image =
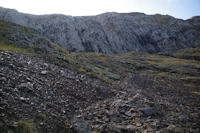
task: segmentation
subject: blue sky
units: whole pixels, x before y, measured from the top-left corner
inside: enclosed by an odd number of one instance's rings
[[[173,16],[177,18],[187,19],[193,17],[191,16],[195,16],[200,15],[200,0],[0,0],[0,6],[3,7],[16,9],[21,12],[35,14],[51,14],[55,13],[62,14],[77,16],[88,15],[95,15],[106,12],[113,12],[111,11],[120,12],[142,12],[148,14],[167,14]]]
[[[157,13],[164,14],[168,14],[175,17],[180,18],[187,19],[193,16],[195,16],[200,15],[200,0],[142,0],[138,0],[138,3],[141,8],[142,11],[148,13],[152,14]],[[134,4],[134,0],[130,0],[131,3]],[[147,2],[148,1],[148,4],[142,4],[146,2]]]

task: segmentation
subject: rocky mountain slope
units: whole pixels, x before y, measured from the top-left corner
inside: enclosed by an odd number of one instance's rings
[[[104,86],[99,80],[90,78],[88,76],[72,71],[68,69],[49,64],[37,58],[23,55],[18,53],[10,52],[0,51],[0,57],[1,61],[0,68],[0,88],[1,86],[0,92],[1,98],[0,103],[1,107],[0,118],[0,132],[3,133],[8,132],[9,126],[13,125],[15,121],[22,120],[33,120],[36,125],[35,125],[40,132],[65,132],[70,127],[64,126],[65,122],[69,122],[78,111],[82,108],[86,107],[95,102],[112,96],[115,94],[109,86]]]
[[[140,13],[106,13],[99,15],[95,16],[75,17],[56,14],[54,15],[40,15],[40,16],[28,14],[20,13],[18,11],[4,8],[0,8],[0,19],[22,25],[30,27],[37,30],[44,36],[51,40],[53,42],[57,44],[71,52],[97,52],[109,54],[118,53],[123,53],[132,51],[153,53],[174,51],[179,49],[195,47],[199,46],[200,42],[200,36],[199,17],[195,17],[190,20],[186,21],[174,18],[170,16],[158,15],[147,15]]]
[[[200,100],[200,61],[200,48],[192,48],[171,52],[156,54],[152,54],[137,52],[131,52],[122,54],[110,55],[99,53],[70,53],[50,41],[39,32],[34,29],[11,23],[0,21],[0,133],[16,132],[19,133],[31,133],[36,132],[40,133],[53,132],[66,133],[71,132],[75,133],[106,132],[116,133],[149,132],[159,132],[163,133],[180,132],[178,133],[189,132],[196,133],[200,132],[199,118]]]
[[[42,36],[41,35],[39,32],[33,29],[29,28],[19,25],[7,22],[0,20],[0,49],[3,50],[7,50],[16,51],[33,56],[36,56],[44,59],[54,63],[54,64],[57,63],[61,64],[62,61],[69,62],[71,62],[72,61],[70,56],[68,52],[62,48],[52,42],[48,39]],[[60,60],[61,60],[61,61],[57,61]]]
[[[61,67],[57,65],[50,64],[36,57],[26,55],[19,53],[0,50],[0,113],[0,133],[8,132],[27,133],[37,132],[41,133],[52,132],[66,133],[71,132],[85,133],[94,132],[130,133],[135,132],[163,132],[167,133],[176,132],[176,133],[191,132],[197,133],[200,131],[199,110],[199,103],[200,97],[199,86],[199,62],[195,61],[152,55],[148,56],[141,54],[137,55],[131,54],[118,57],[122,60],[116,62],[116,57],[108,57],[110,61],[102,61],[102,59],[96,60],[99,64],[92,68],[102,67],[100,72],[107,73],[111,70],[116,73],[124,73],[120,79],[116,79],[111,82],[106,82],[82,72],[82,73],[73,70],[66,67]],[[117,70],[112,70],[112,63],[121,67]],[[97,56],[88,55],[83,58],[89,59]],[[106,75],[99,73],[102,77],[107,78]],[[149,66],[145,61],[151,61]],[[165,59],[165,63],[159,61]],[[179,66],[178,70],[173,68]],[[174,62],[167,63],[169,60]],[[92,62],[88,61],[89,66]]]

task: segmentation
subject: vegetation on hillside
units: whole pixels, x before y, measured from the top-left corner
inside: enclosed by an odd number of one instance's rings
[[[198,100],[200,93],[200,49],[196,48],[186,49],[174,52],[162,54],[151,54],[139,52],[132,52],[115,55],[107,55],[99,53],[70,53],[64,49],[48,40],[35,30],[18,25],[0,21],[0,50],[13,51],[18,53],[1,51],[2,59],[2,66],[6,66],[2,70],[4,77],[0,79],[1,83],[7,87],[10,87],[13,95],[18,95],[10,100],[20,101],[18,104],[24,103],[24,108],[27,105],[38,105],[35,107],[41,107],[36,114],[31,116],[35,117],[41,123],[35,123],[38,129],[42,129],[45,121],[46,127],[50,127],[55,124],[62,125],[62,128],[58,127],[59,131],[71,126],[68,120],[68,125],[57,123],[52,123],[57,118],[60,123],[60,118],[66,120],[67,113],[71,117],[73,116],[69,113],[76,111],[80,113],[77,118],[86,115],[86,119],[90,120],[94,118],[100,124],[107,120],[106,125],[113,122],[112,117],[108,122],[106,113],[114,117],[121,109],[121,114],[117,117],[119,120],[130,119],[138,117],[137,119],[145,119],[144,123],[146,123],[146,117],[138,115],[144,108],[139,107],[144,103],[145,107],[148,102],[147,114],[152,114],[152,117],[161,121],[168,119],[173,119],[167,121],[172,122],[187,121],[187,117],[191,116],[189,121],[193,121],[195,125],[198,122],[198,114],[196,114],[199,105]],[[16,132],[21,133],[32,133],[35,129],[33,122],[25,121],[17,121],[15,127]],[[127,105],[133,105],[133,103],[137,105],[140,110],[136,110],[136,107],[131,108],[134,110],[129,111],[130,107],[126,108]],[[79,112],[82,104],[84,109],[87,104],[86,114]],[[16,80],[23,71],[25,79]],[[171,125],[174,129],[176,127],[172,124],[161,126],[168,129]],[[173,107],[162,103],[167,99]],[[184,113],[179,110],[183,108],[185,110],[183,118],[179,114]],[[87,112],[91,110],[97,114],[94,116]],[[138,93],[139,90],[143,90],[144,97]],[[136,123],[140,129],[141,123],[136,121],[131,121]],[[56,111],[60,107],[64,107],[68,109]],[[31,97],[26,99],[25,95],[20,96],[21,94],[27,94]],[[7,74],[6,70],[10,70],[10,74],[15,74],[15,76]],[[1,93],[7,98],[7,93],[5,89],[6,93]],[[4,126],[5,132],[9,126]],[[17,86],[15,85],[22,82],[26,82]],[[41,98],[39,105],[37,98]],[[43,93],[38,92],[39,87]],[[28,104],[31,98],[33,102]],[[35,63],[29,64],[31,60]],[[32,57],[32,56],[39,57],[40,59]],[[32,67],[35,71],[29,70]],[[49,104],[42,104],[47,101]],[[116,125],[116,128],[123,128]],[[10,81],[14,81],[11,86]],[[117,110],[113,110],[118,105]],[[153,112],[152,107],[157,113]],[[178,109],[178,120],[177,119],[177,111]],[[190,128],[197,129],[195,126]],[[103,112],[100,112],[104,106]],[[45,108],[41,113],[41,109]],[[54,113],[53,107],[56,109]],[[129,127],[125,128],[129,131]],[[49,101],[52,98],[56,99]],[[107,107],[110,106],[110,111]],[[122,109],[127,109],[127,112]],[[22,117],[27,117],[22,114]],[[82,127],[79,128],[82,132]],[[21,62],[19,65],[17,61]],[[30,89],[34,87],[37,89]],[[30,110],[34,112],[36,110]],[[51,115],[54,117],[49,117]],[[185,126],[190,127],[190,125]],[[3,92],[4,90],[0,89]],[[76,122],[81,123],[75,120]]]
[[[0,21],[0,50],[5,50],[14,51],[33,56],[36,56],[46,60],[47,61],[51,62],[51,63],[63,65],[62,63],[68,64],[73,62],[72,58],[67,51],[60,47],[41,35],[38,31],[36,31],[33,29],[21,26],[22,25],[13,24],[8,22]]]
[[[23,120],[17,122],[16,132],[19,133],[34,133],[35,128],[33,122],[29,121],[21,121]]]
[[[200,51],[198,48],[188,49],[178,51],[163,55],[142,53],[131,52],[123,54],[117,55],[107,55],[99,53],[75,53],[69,54],[66,50],[55,44],[43,37],[35,30],[18,25],[0,21],[0,49],[14,51],[33,56],[37,56],[50,62],[64,67],[67,67],[100,79],[104,81],[116,85],[120,81],[127,77],[127,74],[132,73],[140,75],[140,76],[149,77],[149,79],[155,81],[155,79],[162,80],[166,80],[177,81],[181,82],[185,86],[190,87],[199,86],[200,80],[200,61],[199,63],[200,55]]]

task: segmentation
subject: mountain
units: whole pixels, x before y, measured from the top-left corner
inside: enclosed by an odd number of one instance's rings
[[[154,53],[175,51],[179,49],[199,47],[200,43],[200,35],[199,16],[195,17],[188,20],[183,20],[177,19],[167,15],[146,15],[142,13],[116,13],[114,12],[101,14],[96,16],[89,16],[79,17],[67,16],[58,14],[48,15],[35,15],[20,13],[15,10],[3,8],[0,8],[0,19],[6,21],[18,24],[25,26],[30,27],[40,32],[41,34],[70,52],[97,52],[109,54],[116,54],[130,52],[130,51]]]
[[[47,38],[42,36],[39,32],[31,28],[25,27],[20,25],[7,22],[0,20],[0,50],[6,50],[15,51],[26,54],[32,56],[36,56],[52,63],[61,65],[61,62],[66,63],[68,63],[72,61],[72,60],[68,52],[69,51],[67,51],[56,44],[52,42]]]
[[[200,94],[200,53],[200,48],[188,48],[176,51],[152,54],[141,52],[131,52],[120,54],[86,53],[80,52],[70,53],[51,41],[36,29],[0,20],[0,133],[36,133],[56,132],[63,133],[94,133],[101,132],[121,133],[144,132],[165,132],[169,133],[174,132],[191,132],[198,133],[200,130],[199,108]],[[198,18],[193,21],[187,20],[194,25],[198,24]]]

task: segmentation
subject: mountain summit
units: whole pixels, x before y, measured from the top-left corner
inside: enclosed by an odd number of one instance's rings
[[[146,15],[142,13],[118,13],[114,12],[101,14],[96,16],[89,16],[79,17],[67,16],[58,14],[48,15],[35,15],[20,13],[15,10],[3,8],[0,8],[0,19],[6,21],[30,27],[38,31],[53,42],[68,50],[70,52],[97,52],[109,54],[116,54],[123,53],[131,51],[153,53],[174,51],[180,49],[195,47],[199,46],[200,39],[199,34],[200,34],[199,17],[195,17],[189,20],[184,21],[167,15]]]

